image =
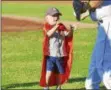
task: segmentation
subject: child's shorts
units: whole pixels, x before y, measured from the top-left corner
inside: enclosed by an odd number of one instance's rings
[[[47,56],[47,63],[46,67],[47,71],[51,71],[62,74],[64,73],[64,69],[63,66],[64,62],[63,57],[57,57]]]

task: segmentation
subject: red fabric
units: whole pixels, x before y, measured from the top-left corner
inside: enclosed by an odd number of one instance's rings
[[[64,57],[64,67],[63,65],[65,72],[64,74],[60,74],[61,78],[61,84],[65,83],[67,81],[70,74],[71,69],[72,65],[72,58],[73,52],[72,54],[73,49],[72,45],[73,46],[72,44],[74,43],[72,43],[73,37],[66,37],[65,40],[65,46],[68,56]],[[46,56],[49,55],[48,48],[48,42],[49,40],[45,32],[44,33],[45,38],[44,36],[43,47],[43,54],[42,69],[40,81],[40,86],[45,87],[46,85]],[[56,74],[53,72],[50,79],[49,86],[52,86],[57,85],[56,80]],[[51,26],[50,25],[46,23],[44,26],[44,31],[47,31],[51,29],[53,27]],[[63,24],[59,24],[62,26],[59,26],[63,28],[66,29],[64,25]]]
[[[58,29],[59,31],[63,31],[66,30],[65,26],[61,23],[60,22]]]

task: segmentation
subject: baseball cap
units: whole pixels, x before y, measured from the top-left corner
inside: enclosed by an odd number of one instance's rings
[[[51,15],[52,16],[56,14],[61,15],[62,15],[58,9],[54,7],[49,8],[46,12],[46,15]]]

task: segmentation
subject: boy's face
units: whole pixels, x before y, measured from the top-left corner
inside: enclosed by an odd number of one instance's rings
[[[52,16],[51,15],[47,15],[46,17],[46,21],[51,25],[55,25],[59,19],[59,15],[57,14],[56,14]]]

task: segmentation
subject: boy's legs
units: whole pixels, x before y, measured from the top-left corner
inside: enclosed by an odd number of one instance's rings
[[[64,73],[64,69],[63,66],[64,62],[63,57],[59,57],[61,58],[57,58],[56,61],[56,68],[55,66],[57,73],[56,77],[57,83],[57,90],[60,90],[61,88],[61,78],[62,78],[60,74],[63,74]]]
[[[47,71],[46,74],[46,82],[47,86],[44,88],[49,89],[49,82],[52,71]]]
[[[47,88],[49,88],[49,82],[52,72],[56,72],[57,74],[56,75],[57,85],[57,89],[61,89],[61,75],[59,75],[64,73],[63,65],[64,61],[63,63],[63,58],[55,57],[49,57],[51,56],[47,57],[47,67],[46,76],[46,80]]]
[[[56,89],[59,90],[61,89],[61,82],[60,84],[61,80],[61,75],[59,74],[56,75],[56,81],[57,79],[56,83],[57,81],[57,85]]]
[[[49,84],[50,78],[53,70],[54,64],[53,66],[52,58],[50,56],[46,56],[48,57],[45,59],[47,59],[46,70],[46,82],[47,86],[43,89],[49,89]]]

